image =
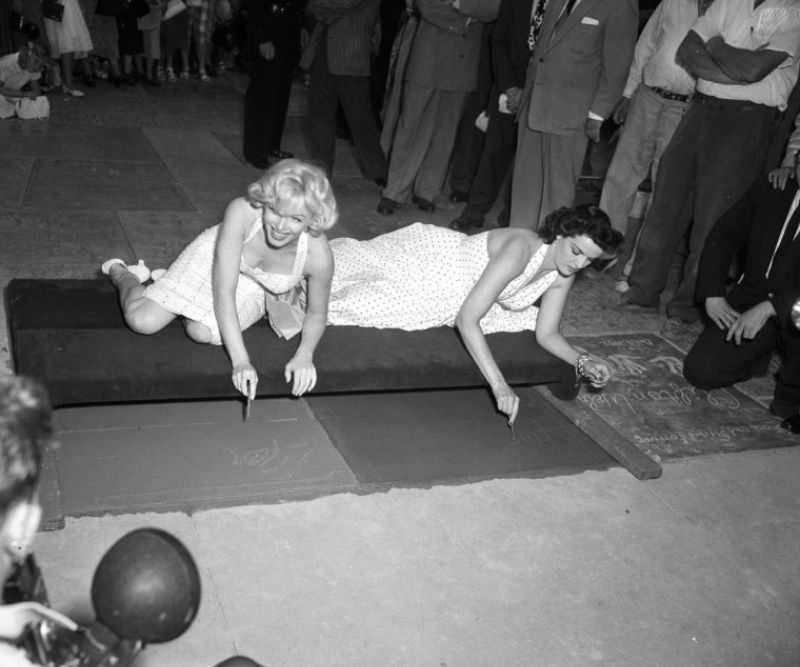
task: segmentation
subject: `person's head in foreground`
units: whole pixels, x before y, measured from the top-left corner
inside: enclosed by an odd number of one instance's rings
[[[338,218],[337,203],[330,183],[323,169],[297,159],[286,159],[276,163],[267,170],[260,179],[248,187],[248,199],[253,207],[261,209],[266,241],[271,247],[282,247],[294,242],[303,231],[316,236],[333,226]]]
[[[43,449],[50,444],[53,436],[51,407],[48,395],[43,386],[31,378],[10,375],[0,377],[0,581],[5,581],[14,563],[23,559],[29,552],[41,518],[41,510],[38,498],[38,489]]]
[[[613,228],[606,213],[595,205],[582,204],[569,207],[562,207],[549,214],[543,222],[537,233],[544,242],[553,245],[553,260],[556,268],[561,275],[568,276],[575,274],[597,259],[608,259],[613,257],[623,240],[622,234]]]

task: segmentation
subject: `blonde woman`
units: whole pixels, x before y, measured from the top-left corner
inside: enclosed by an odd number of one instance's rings
[[[304,312],[298,327],[301,337],[295,354],[285,367],[286,382],[292,382],[292,394],[299,396],[313,389],[318,379],[312,356],[325,329],[333,267],[333,257],[324,232],[336,223],[338,216],[337,205],[329,182],[322,170],[299,160],[284,160],[275,164],[257,181],[249,186],[246,196],[236,198],[227,206],[223,222],[202,232],[156,280],[145,286],[152,275],[143,262],[129,266],[119,259],[108,260],[101,267],[118,289],[120,302],[128,326],[139,334],[157,333],[178,316],[184,318],[187,335],[196,342],[224,345],[231,360],[233,384],[242,394],[251,398],[255,396],[258,376],[245,347],[242,331],[266,315],[281,311],[289,295],[293,295],[301,283],[305,283]],[[283,332],[273,323],[278,332],[290,338],[295,331]]]

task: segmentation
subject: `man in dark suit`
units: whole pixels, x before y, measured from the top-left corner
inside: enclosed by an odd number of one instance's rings
[[[791,321],[792,304],[800,295],[800,235],[797,230],[800,219],[800,191],[795,180],[783,190],[773,188],[767,177],[762,177],[714,225],[704,245],[699,265],[696,296],[703,304],[710,320],[688,354],[684,363],[684,377],[697,388],[712,389],[743,381],[766,370],[771,355],[776,348],[782,353],[783,363],[776,377],[776,386],[770,412],[785,419],[797,414],[800,407],[800,333]],[[744,252],[742,278],[727,292],[726,283],[732,259]]]
[[[304,23],[305,0],[279,0],[273,3],[266,0],[248,0],[242,10],[242,18],[247,30],[246,50],[250,71],[250,83],[245,95],[244,130],[243,146],[245,158],[254,166],[261,169],[268,167],[271,161],[291,157],[290,153],[281,150],[281,143],[288,107],[293,75],[300,57],[301,47],[301,32]]]
[[[511,226],[537,228],[546,215],[556,209],[573,204],[576,185],[585,156],[588,140],[599,141],[602,122],[611,114],[621,95],[626,81],[638,31],[638,10],[636,0],[549,0],[542,26],[529,66],[520,115],[512,191]]]
[[[304,64],[310,64],[310,76],[308,110],[311,158],[322,165],[330,178],[333,171],[336,144],[337,110],[340,103],[351,132],[360,168],[365,179],[383,183],[386,176],[386,160],[380,145],[380,136],[370,100],[370,79],[373,38],[379,10],[379,0],[309,0],[308,11],[318,22],[303,58]]]
[[[467,205],[458,218],[451,222],[451,228],[461,231],[482,226],[486,215],[495,203],[512,162],[516,145],[516,115],[525,81],[528,63],[539,30],[531,30],[533,0],[501,0],[498,17],[491,34],[490,43],[491,64],[493,79],[487,111],[489,123],[483,148],[467,199]],[[536,7],[542,12],[547,0],[535,0]],[[501,112],[501,95],[503,100]]]

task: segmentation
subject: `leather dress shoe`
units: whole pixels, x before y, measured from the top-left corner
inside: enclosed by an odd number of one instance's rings
[[[769,406],[769,412],[774,415],[783,419],[788,419],[800,413],[800,406],[792,402],[780,399],[773,399]]]
[[[467,202],[469,193],[463,191],[455,190],[450,193],[449,199],[451,202],[460,203]]]
[[[459,217],[450,222],[449,227],[454,230],[465,233],[472,229],[477,229],[483,227],[484,222],[481,220],[467,219]]]
[[[393,215],[397,206],[397,202],[389,198],[383,197],[382,196],[377,206],[377,212],[383,215]]]
[[[782,421],[781,427],[788,430],[793,433],[800,434],[800,414],[797,414]]]
[[[270,151],[269,156],[274,159],[279,160],[288,159],[294,157],[293,153],[287,151],[283,151],[279,149],[274,150]]]
[[[413,203],[421,210],[424,212],[435,212],[435,203],[431,201],[415,195],[412,198]]]

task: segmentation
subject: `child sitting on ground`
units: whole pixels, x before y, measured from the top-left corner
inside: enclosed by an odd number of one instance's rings
[[[49,101],[42,93],[40,84],[41,74],[47,62],[47,53],[44,46],[37,42],[28,42],[17,52],[0,57],[0,118],[6,119],[16,116],[25,119],[35,118],[42,119],[49,117]]]

